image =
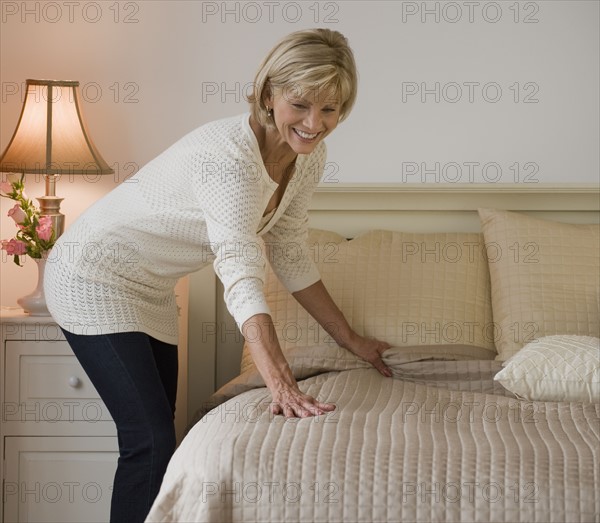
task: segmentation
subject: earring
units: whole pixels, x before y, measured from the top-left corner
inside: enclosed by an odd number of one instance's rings
[[[271,108],[267,106],[267,116],[270,117],[272,116],[272,110]]]

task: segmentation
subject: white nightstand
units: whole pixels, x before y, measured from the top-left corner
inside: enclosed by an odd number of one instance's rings
[[[2,495],[0,499],[0,519],[3,523],[32,521],[39,522],[108,522],[113,478],[118,456],[118,447],[115,427],[105,406],[65,340],[59,327],[48,317],[31,317],[18,310],[1,309],[0,318],[2,342],[0,349],[0,403],[2,410],[0,429],[0,474],[2,478]]]

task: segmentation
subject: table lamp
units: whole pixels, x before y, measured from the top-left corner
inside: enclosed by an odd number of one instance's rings
[[[78,81],[28,80],[26,82],[26,96],[17,127],[11,140],[0,158],[0,172],[42,174],[45,179],[45,196],[39,198],[41,215],[51,216],[56,238],[60,236],[64,230],[64,216],[60,211],[60,204],[63,199],[56,196],[55,190],[56,180],[61,175],[91,175],[110,174],[114,172],[101,156],[91,139],[82,115]]]

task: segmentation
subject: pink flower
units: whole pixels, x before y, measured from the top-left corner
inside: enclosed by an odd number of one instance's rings
[[[36,232],[38,236],[41,240],[46,241],[50,240],[53,231],[52,222],[52,218],[49,216],[41,216],[39,219],[39,224],[36,228]]]
[[[22,255],[26,254],[26,249],[27,247],[25,243],[19,240],[12,239],[10,240],[2,240],[1,250],[6,250],[8,255]]]
[[[2,181],[4,182],[0,182],[0,191],[6,194],[8,194],[12,192],[13,190],[12,184],[11,183],[7,181]]]
[[[19,204],[15,204],[8,212],[7,214],[8,216],[13,218],[14,221],[18,224],[20,224],[24,222],[26,218],[26,215],[22,208],[21,208]]]

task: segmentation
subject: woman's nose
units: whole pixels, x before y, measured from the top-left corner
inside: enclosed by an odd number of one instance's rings
[[[319,110],[312,107],[305,120],[304,125],[312,132],[317,132],[321,130],[321,115]]]

